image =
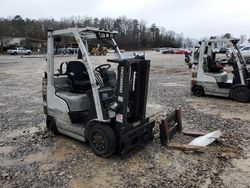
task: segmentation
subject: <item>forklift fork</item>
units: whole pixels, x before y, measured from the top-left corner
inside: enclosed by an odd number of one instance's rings
[[[161,145],[165,146],[170,142],[174,135],[178,132],[182,132],[182,126],[181,113],[181,109],[177,108],[179,109],[177,109],[169,114],[166,114],[165,119],[162,120],[159,125],[160,127],[160,137]]]

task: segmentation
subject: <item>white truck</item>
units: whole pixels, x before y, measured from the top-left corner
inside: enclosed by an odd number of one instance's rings
[[[17,54],[22,55],[31,55],[32,51],[28,49],[26,49],[22,47],[15,47],[17,48],[12,48],[8,50],[7,49],[7,53],[11,54],[12,55],[19,55]]]

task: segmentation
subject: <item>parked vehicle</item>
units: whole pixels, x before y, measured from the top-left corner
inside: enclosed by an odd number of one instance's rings
[[[115,53],[115,50],[111,49],[108,49],[107,52],[110,53]],[[125,53],[126,51],[122,49],[120,49],[121,54],[122,53]]]
[[[238,45],[238,46],[240,50],[245,47],[250,46],[250,43],[248,42],[244,42],[246,43],[242,43]]]
[[[244,57],[250,57],[250,46],[246,46],[240,49],[241,53],[243,56]]]
[[[77,54],[79,49],[80,48],[74,48],[70,47],[66,49],[67,54]]]
[[[108,53],[115,53],[115,50],[110,48],[110,49],[107,50]]]
[[[176,54],[184,54],[189,53],[189,51],[185,49],[180,49],[174,52]]]
[[[163,51],[162,50],[162,54],[174,54],[174,50],[170,48],[168,49],[167,49]]]
[[[219,51],[219,53],[225,54],[229,51],[227,50],[231,50],[229,48],[221,47]]]
[[[160,52],[160,48],[156,48],[155,52],[156,50],[156,52]]]
[[[31,55],[32,51],[28,49],[26,49],[22,47],[15,47],[17,48],[8,49],[7,52],[8,53],[12,55],[16,55],[20,54],[21,56],[21,54],[26,55]]]

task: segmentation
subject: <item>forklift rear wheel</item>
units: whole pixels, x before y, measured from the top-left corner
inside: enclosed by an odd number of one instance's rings
[[[52,132],[54,134],[59,134],[59,132],[56,126],[55,119],[51,116],[47,116],[46,122],[46,126],[48,130]]]
[[[246,87],[241,86],[239,87],[234,88],[231,95],[232,99],[238,102],[248,102],[250,99],[250,89]]]
[[[113,154],[115,152],[116,148],[116,137],[114,131],[109,127],[105,125],[100,124],[96,124],[91,127],[88,134],[88,141],[90,146],[92,150],[95,154],[104,158],[106,158]]]
[[[192,90],[193,94],[198,97],[204,96],[205,92],[204,94],[204,90],[202,86],[194,86]]]

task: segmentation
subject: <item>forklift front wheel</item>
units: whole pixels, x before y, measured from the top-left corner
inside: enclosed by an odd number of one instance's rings
[[[96,124],[91,127],[90,128],[88,134],[88,141],[90,146],[92,150],[95,154],[104,158],[106,158],[113,154],[115,152],[116,148],[116,136],[113,130],[108,126],[101,124]]]
[[[249,89],[246,87],[242,86],[238,86],[238,87],[233,88],[230,95],[233,100],[239,102],[248,102],[250,99],[250,89]]]
[[[59,134],[59,132],[56,126],[55,119],[51,116],[47,116],[46,122],[46,126],[48,130],[52,132],[54,134]]]
[[[194,86],[192,89],[193,94],[198,97],[204,96],[205,95],[203,87],[199,86]]]

